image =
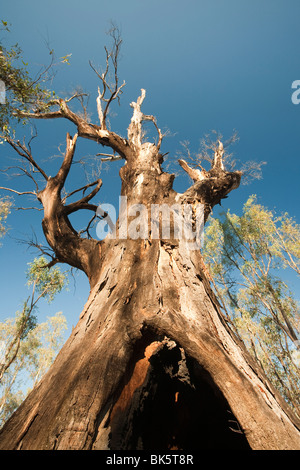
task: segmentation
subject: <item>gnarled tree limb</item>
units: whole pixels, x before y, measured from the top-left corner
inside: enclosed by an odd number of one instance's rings
[[[194,184],[181,197],[182,201],[190,203],[201,202],[204,206],[204,220],[206,221],[214,205],[219,204],[223,198],[227,197],[228,193],[239,186],[242,174],[240,171],[230,172],[225,171],[223,161],[224,150],[222,142],[219,140],[219,147],[215,151],[210,170],[209,171],[196,169],[190,167],[185,160],[181,159],[178,161],[180,165],[193,180]]]

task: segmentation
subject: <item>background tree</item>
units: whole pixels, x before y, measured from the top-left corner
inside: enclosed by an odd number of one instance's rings
[[[38,101],[15,109],[12,114],[21,119],[63,119],[70,124],[73,137],[67,132],[64,158],[58,168],[51,167],[51,177],[36,157],[30,145],[16,139],[10,133],[2,134],[5,141],[19,156],[33,185],[30,195],[36,197],[44,212],[42,225],[46,240],[53,251],[52,264],[62,262],[84,271],[90,282],[90,296],[76,326],[48,372],[2,429],[0,439],[2,449],[153,449],[218,448],[286,449],[299,448],[299,423],[228,325],[208,281],[199,248],[191,250],[190,240],[174,237],[174,227],[168,237],[154,237],[152,227],[135,218],[135,237],[129,237],[125,229],[136,215],[136,204],[143,205],[147,213],[155,204],[193,208],[189,218],[196,224],[198,211],[204,207],[205,222],[213,207],[240,185],[242,171],[228,171],[224,165],[224,147],[221,141],[217,143],[209,169],[194,169],[182,158],[179,163],[194,182],[182,195],[173,189],[174,175],[163,171],[164,156],[160,151],[163,135],[153,115],[143,114],[142,107],[146,94],[144,88],[136,101],[131,103],[133,114],[125,137],[113,132],[108,124],[108,112],[112,103],[120,97],[124,86],[119,83],[117,66],[121,40],[117,30],[112,28],[112,49],[106,48],[106,66],[101,72],[94,67],[100,82],[96,104],[99,123],[91,122],[81,96],[77,93],[70,98],[54,98],[42,104]],[[67,189],[66,183],[73,166],[78,139],[88,139],[110,149],[110,154],[97,152],[99,158],[125,161],[120,170],[121,195],[127,198],[127,209],[122,206],[119,220],[124,222],[116,227],[117,238],[109,236],[102,240],[92,238],[89,228],[97,216],[108,219],[105,211],[96,212],[98,205],[91,202],[103,184],[99,177],[82,187]],[[76,231],[69,219],[81,210],[91,214],[85,230]],[[154,141],[146,141],[143,126],[144,122],[153,124],[157,136]],[[72,107],[76,99],[84,108],[83,114]],[[162,216],[161,230],[166,228],[167,220]]]
[[[30,330],[20,343],[19,349],[14,359],[2,375],[0,386],[0,426],[2,426],[23,401],[30,390],[34,388],[53,362],[57,353],[63,344],[64,338],[64,331],[66,328],[66,318],[59,312],[48,318],[47,321],[38,324]],[[0,322],[1,354],[3,359],[5,352],[4,346],[17,332],[16,318],[9,318],[4,322]]]
[[[63,331],[66,327],[66,320],[60,312],[42,324],[37,324],[37,305],[43,298],[50,302],[54,299],[55,295],[60,292],[66,283],[66,275],[60,272],[58,267],[48,268],[44,256],[36,259],[30,265],[27,273],[28,285],[33,287],[31,295],[24,303],[22,310],[13,318],[9,318],[4,322],[0,323],[0,340],[1,350],[0,373],[0,388],[1,392],[0,405],[0,417],[2,425],[25,397],[24,392],[24,384],[27,378],[28,386],[34,387],[53,361],[63,341]]]
[[[283,278],[284,269],[289,268],[299,276],[300,228],[287,213],[280,216],[258,204],[255,196],[251,196],[245,204],[242,217],[228,212],[220,219],[212,219],[206,231],[204,258],[214,280],[216,291],[225,302],[225,310],[252,354],[278,389],[299,415],[299,361],[297,360],[299,348],[299,324],[300,317],[299,306]]]

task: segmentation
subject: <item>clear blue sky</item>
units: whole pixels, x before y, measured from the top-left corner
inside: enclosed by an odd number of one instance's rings
[[[141,88],[147,89],[144,113],[156,115],[160,128],[168,128],[172,136],[165,139],[162,150],[174,156],[182,140],[190,140],[192,150],[197,150],[201,136],[213,129],[219,130],[227,139],[236,129],[241,140],[231,148],[242,162],[247,160],[268,161],[263,170],[263,179],[233,192],[224,202],[223,207],[239,213],[249,194],[257,193],[260,201],[270,208],[288,212],[300,223],[299,194],[300,154],[299,149],[300,107],[291,103],[292,81],[300,79],[299,41],[300,0],[147,0],[105,0],[65,1],[11,0],[2,3],[0,17],[12,24],[11,43],[19,42],[26,58],[35,71],[49,60],[47,45],[54,50],[58,58],[72,53],[69,65],[60,66],[54,84],[56,92],[66,92],[78,85],[92,93],[90,108],[96,121],[95,97],[98,83],[88,64],[89,60],[100,67],[104,58],[103,46],[108,40],[106,34],[111,20],[120,26],[123,39],[122,59],[120,63],[120,79],[127,82],[120,108],[114,110],[119,114],[112,121],[112,129],[125,135],[131,114],[129,103],[137,98]],[[24,269],[33,256],[24,245],[17,245],[13,238],[31,233],[31,226],[38,232],[41,214],[32,215],[28,212],[16,212],[9,218],[10,236],[5,238],[0,252],[1,272],[1,287],[0,320],[14,313],[28,293],[25,287]],[[75,325],[88,294],[88,284],[82,275],[78,275],[75,291],[71,282],[70,291],[59,296],[54,304],[42,306],[40,320],[61,309],[67,317],[70,326]],[[56,153],[58,145],[64,143],[66,131],[75,132],[71,124],[52,124],[48,122],[39,124],[40,139],[34,148],[39,161]],[[115,202],[119,188],[118,171],[113,168],[102,176],[104,183],[99,196],[99,202]],[[95,144],[81,143],[78,152],[98,153]],[[188,187],[189,181],[181,176],[175,186],[180,190]],[[5,149],[1,146],[1,160],[7,157]],[[7,180],[1,180],[1,185],[7,185]]]

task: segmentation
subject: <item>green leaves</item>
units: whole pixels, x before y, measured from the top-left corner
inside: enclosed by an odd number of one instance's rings
[[[229,319],[233,322],[239,334],[256,360],[260,363],[271,380],[296,411],[300,409],[299,396],[296,391],[300,386],[300,374],[293,358],[299,347],[300,311],[298,304],[284,279],[285,269],[291,270],[291,274],[298,276],[300,272],[300,226],[287,214],[279,215],[257,203],[257,196],[251,196],[245,204],[241,216],[228,212],[219,219],[211,219],[205,234],[204,257],[215,284],[215,288],[223,304]]]
[[[54,78],[54,69],[57,64],[54,63],[55,58],[53,49],[49,50],[50,59],[50,63],[35,73],[31,69],[29,63],[23,58],[21,49],[18,44],[12,45],[5,47],[2,40],[0,44],[0,80],[5,84],[5,103],[0,104],[0,125],[2,132],[2,137],[13,134],[16,124],[26,124],[28,119],[23,117],[27,113],[41,113],[49,111],[51,107],[59,105],[58,98],[53,90],[50,90],[47,85]],[[61,57],[59,63],[70,65],[70,59],[72,55],[71,53]],[[2,28],[5,32],[9,33],[8,23],[1,19]]]
[[[41,256],[43,257],[35,258],[33,262],[29,264],[29,268],[27,272],[28,286],[33,285],[36,293],[41,297],[47,299],[49,303],[54,299],[55,295],[60,292],[66,286],[67,282],[67,278],[66,274],[60,271],[59,267],[48,268],[48,263],[45,257]]]
[[[53,56],[49,66],[45,66],[43,70],[38,72],[35,78],[31,78],[28,68],[28,62],[22,58],[22,51],[18,44],[5,47],[2,40],[0,47],[0,80],[5,83],[6,98],[5,103],[0,105],[0,126],[4,137],[7,133],[11,133],[15,123],[27,122],[19,116],[19,112],[27,112],[33,110],[44,110],[49,108],[53,94],[45,85],[51,76],[50,72],[53,64]],[[6,22],[2,20],[1,22],[6,32],[10,32]]]
[[[23,400],[25,396],[37,383],[46,372],[54,360],[64,341],[64,332],[67,328],[65,316],[59,312],[48,318],[45,322],[35,325],[22,340],[19,346],[18,353],[2,378],[0,386],[0,428]],[[9,318],[4,322],[0,322],[0,344],[6,347],[6,351],[15,337],[15,333],[18,328],[17,324],[19,320],[18,316],[15,318]]]
[[[30,331],[36,327],[37,323],[37,319],[36,315],[33,314],[33,308],[31,309],[29,304],[28,306],[28,301],[24,302],[24,303],[22,311],[16,313],[16,322],[15,320],[16,331],[15,333],[17,337],[19,337],[22,341],[28,335],[29,331]]]
[[[16,378],[26,376],[33,387],[49,367],[62,344],[63,338],[63,331],[66,327],[66,321],[61,312],[50,318],[44,323],[38,325],[37,316],[37,304],[42,298],[50,302],[68,283],[66,273],[62,273],[58,267],[49,268],[45,257],[36,258],[29,265],[27,273],[28,286],[32,288],[32,293],[24,303],[21,311],[17,312],[14,318],[9,318],[4,322],[0,322],[0,423],[5,421],[19,404],[24,397],[23,393],[17,387]]]
[[[10,31],[8,26],[8,22],[3,20],[1,20],[1,24],[2,24],[1,30],[7,31],[8,32]]]
[[[12,200],[8,197],[2,197],[4,198],[0,198],[0,238],[4,236],[7,231],[7,228],[5,224],[7,218],[10,212],[10,211],[12,204]]]
[[[70,62],[69,61],[72,55],[73,54],[67,54],[67,55],[60,58],[62,63],[66,63],[66,64],[70,65]]]

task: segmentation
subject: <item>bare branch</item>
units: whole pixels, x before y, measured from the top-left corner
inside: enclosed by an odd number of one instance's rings
[[[118,28],[113,25],[109,33],[113,41],[112,49],[108,51],[107,47],[104,48],[106,53],[106,67],[104,73],[99,73],[90,61],[89,64],[100,80],[102,84],[102,92],[100,91],[100,87],[98,87],[98,95],[96,100],[97,106],[97,110],[101,129],[106,130],[107,126],[106,121],[110,105],[113,101],[117,99],[120,105],[120,95],[122,94],[122,90],[125,85],[125,80],[122,85],[119,85],[118,68],[118,62],[120,50],[122,42]],[[113,70],[113,82],[110,84],[108,80],[108,75],[110,68],[110,64],[112,64]],[[107,92],[109,92],[109,96],[107,97]],[[102,104],[106,103],[103,107]]]
[[[96,100],[97,105],[97,109],[100,125],[101,127],[104,121],[102,107],[101,100],[103,99],[103,95],[104,91],[101,95],[100,89],[98,86],[98,96]]]
[[[32,141],[36,138],[37,138],[37,130],[35,126],[33,126],[34,133],[33,131],[32,134],[32,135],[29,141],[28,140],[28,145],[27,143],[30,153],[32,153],[31,144]]]
[[[142,126],[143,122],[148,121],[152,121],[158,133],[159,138],[156,147],[159,151],[163,137],[162,131],[158,128],[157,123],[155,117],[151,115],[147,115],[143,114],[141,110],[141,106],[145,98],[146,94],[145,89],[141,89],[141,95],[138,97],[137,102],[133,102],[129,105],[134,109],[130,124],[128,128],[128,140],[135,150],[141,148],[143,136],[143,131]]]
[[[50,53],[51,58],[50,62],[48,66],[44,66],[37,74],[33,81],[30,84],[30,88],[32,88],[39,83],[43,82],[47,82],[51,79],[52,79],[54,75],[53,71],[54,61],[54,56],[53,51],[48,51],[52,53]],[[51,69],[52,73],[50,77],[49,76],[49,72]]]
[[[159,151],[161,144],[163,137],[163,135],[161,131],[158,127],[155,117],[151,115],[143,115],[142,121],[152,121],[158,133],[159,138],[158,142],[156,146]]]
[[[33,230],[30,238],[28,235],[26,239],[13,238],[15,239],[17,243],[27,245],[29,249],[30,248],[33,248],[34,250],[38,250],[41,254],[53,259],[55,258],[55,252],[48,246],[42,245],[42,244],[38,242],[38,239],[36,234],[34,230]]]
[[[9,137],[4,138],[9,144],[19,155],[27,160],[31,165],[37,169],[39,173],[43,176],[46,181],[48,180],[48,176],[47,175],[44,171],[37,163],[32,156],[30,150],[26,147],[25,143],[21,144],[20,141],[15,141]]]
[[[105,157],[107,158],[101,158],[102,163],[103,162],[108,161],[116,161],[121,160],[124,158],[120,156],[116,156],[112,155],[110,156]]]
[[[86,190],[86,189],[95,185],[98,183],[98,180],[95,181],[91,183],[88,183],[88,184],[80,188],[76,189],[70,193],[65,196],[62,200],[63,204],[65,202],[67,198],[71,197],[73,195],[78,192],[83,191],[83,195]]]
[[[98,208],[98,206],[94,204],[87,203],[83,203],[79,204],[74,203],[66,206],[65,207],[64,213],[67,215],[71,215],[70,214],[78,211],[79,210],[88,210],[94,212],[96,212]]]
[[[22,173],[16,173],[9,176],[17,177],[24,176],[24,175],[31,179],[35,185],[37,193],[39,190],[38,184],[36,180],[33,176],[32,173],[34,173],[34,170],[31,171],[31,167],[29,171],[21,166],[17,165],[13,165],[11,166],[10,166],[0,170],[1,173],[5,173],[6,174],[11,170],[16,169],[20,171]]]
[[[115,133],[89,123],[69,108],[65,100],[59,99],[55,104],[59,104],[60,108],[58,111],[52,112],[35,113],[19,112],[19,116],[36,119],[41,119],[64,118],[69,120],[77,126],[78,136],[96,141],[102,145],[110,147],[124,158],[126,159],[130,150],[127,141]]]
[[[199,202],[204,205],[204,221],[205,223],[213,207],[217,204],[221,204],[221,200],[227,197],[228,193],[239,186],[242,173],[239,171],[231,172],[225,171],[223,161],[224,147],[220,139],[218,142],[218,147],[214,146],[214,154],[213,158],[210,158],[211,164],[211,168],[207,172],[200,164],[201,171],[197,168],[191,168],[184,159],[177,160],[180,165],[193,180],[194,184],[182,195],[182,200],[190,202]],[[188,151],[188,156],[190,155]]]
[[[61,110],[42,112],[27,112],[19,110],[17,110],[17,111],[13,113],[17,117],[33,119],[48,119],[61,118],[65,117],[62,111]],[[57,103],[52,103],[55,104],[59,104]]]
[[[77,201],[66,206],[65,207],[65,213],[68,214],[72,213],[78,210],[83,209],[94,210],[95,206],[97,210],[97,206],[92,205],[88,204],[91,199],[98,193],[102,185],[102,181],[100,178],[97,182],[97,186],[91,192],[91,193]]]
[[[189,144],[187,141],[180,143],[183,147],[187,159],[193,167],[203,169],[202,163],[208,161],[211,168],[229,169],[234,170],[234,165],[232,161],[232,154],[224,150],[239,139],[236,132],[227,140],[223,143],[223,137],[218,131],[213,131],[209,134],[207,134],[200,140],[200,150],[193,156],[189,149]]]
[[[262,177],[262,166],[266,164],[267,163],[263,161],[259,162],[252,161],[248,161],[242,166],[241,171],[243,175],[243,183],[241,184],[245,185],[249,184],[253,179],[261,179]]]
[[[87,234],[88,238],[92,238],[89,231],[93,222],[97,219],[97,215],[95,213],[90,220],[86,228],[79,231],[78,234],[81,235],[85,233]]]
[[[59,181],[59,189],[61,190],[64,184],[69,173],[75,151],[78,134],[77,134],[72,138],[69,133],[67,133],[66,140],[66,151],[64,159],[62,164],[55,178]]]
[[[18,195],[27,195],[29,194],[37,196],[36,192],[30,191],[19,192],[19,191],[9,188],[4,187],[0,187],[0,190],[4,190],[12,192],[17,194]]]
[[[116,155],[115,152],[113,154],[101,153],[97,153],[96,156],[101,156],[105,158],[101,158],[102,163],[103,162],[108,161],[116,161],[121,160],[124,158],[119,155]]]
[[[224,149],[223,144],[220,140],[218,141],[219,145],[218,147],[215,151],[214,155],[213,168],[218,168],[222,170],[224,170],[224,166],[223,161]]]
[[[88,94],[86,93],[76,91],[70,98],[65,99],[65,102],[68,103],[72,101],[74,99],[79,99],[85,97],[83,96],[88,96]]]
[[[184,159],[179,159],[178,161],[180,165],[186,172],[191,178],[194,182],[200,181],[206,178],[205,171],[201,171],[198,169],[194,169],[190,167],[189,166]]]
[[[33,207],[15,207],[12,209],[17,210],[32,210],[43,211],[43,208]]]
[[[40,269],[44,269],[48,268],[49,269],[55,265],[61,262],[58,258],[53,258],[50,262],[40,268]]]

